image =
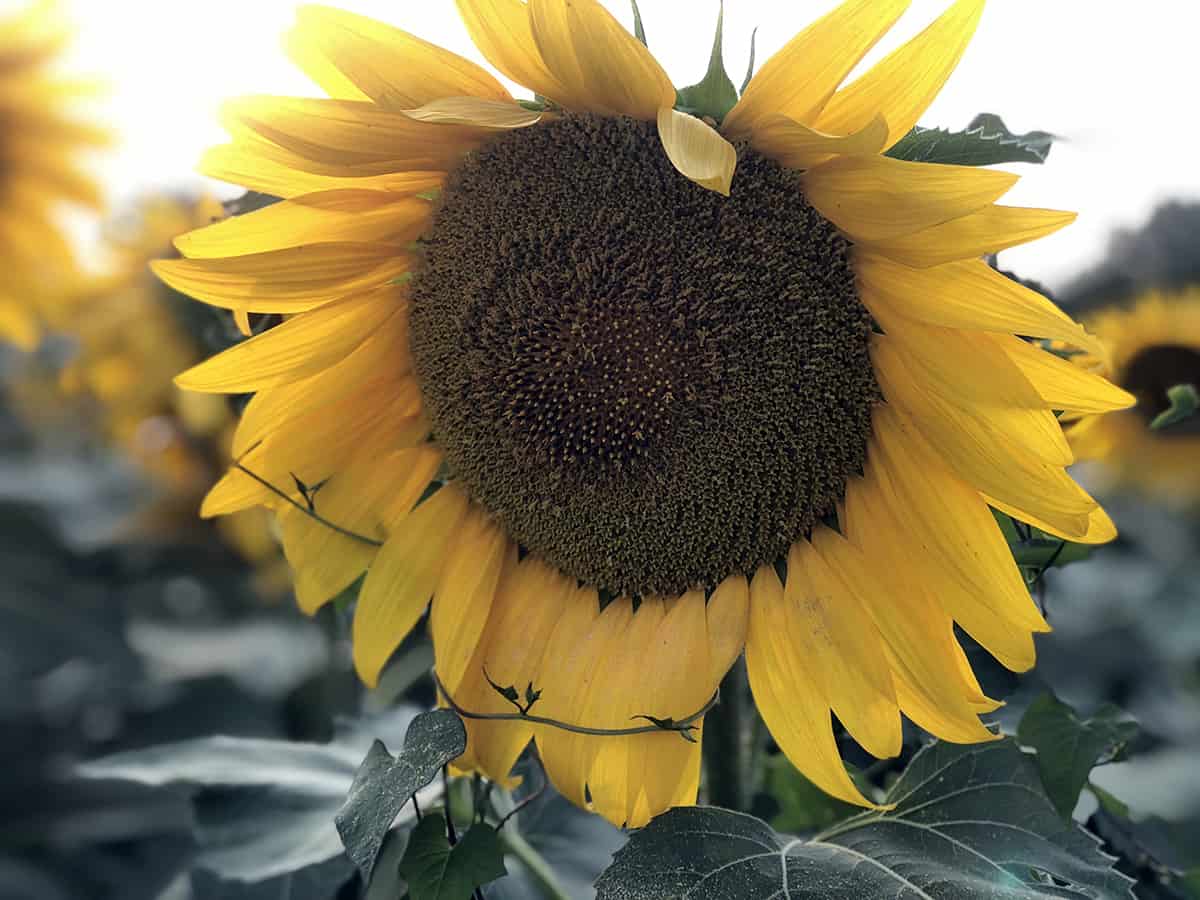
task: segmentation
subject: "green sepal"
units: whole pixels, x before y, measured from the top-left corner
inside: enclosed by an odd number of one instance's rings
[[[744,94],[753,77],[755,58],[757,25],[751,32],[749,59],[746,74],[739,90],[739,94]]]
[[[708,68],[703,79],[698,83],[680,89],[677,93],[677,108],[701,118],[710,118],[719,123],[738,101],[738,93],[725,70],[722,54],[723,30],[723,1],[719,9],[715,36]]]
[[[646,47],[648,46],[643,23],[638,5],[637,0],[631,0],[632,9],[634,21],[634,31],[636,39]]]
[[[1195,415],[1200,404],[1200,393],[1195,385],[1188,383],[1182,383],[1170,387],[1166,393],[1171,406],[1159,414],[1152,420],[1149,427],[1153,430],[1163,429],[1181,422]]]

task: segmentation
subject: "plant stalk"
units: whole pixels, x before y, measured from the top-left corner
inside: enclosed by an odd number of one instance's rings
[[[749,810],[754,792],[756,731],[754,707],[751,700],[744,660],[739,658],[721,682],[719,703],[708,713],[705,723],[702,751],[705,771],[708,802],[719,807],[745,812]]]
[[[552,868],[536,849],[526,841],[522,835],[511,827],[500,829],[498,834],[505,849],[522,862],[538,885],[545,900],[572,900],[566,889],[562,886]]]

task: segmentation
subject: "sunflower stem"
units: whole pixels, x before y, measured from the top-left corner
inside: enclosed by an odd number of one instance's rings
[[[546,900],[571,900],[570,895],[561,883],[550,865],[533,846],[529,844],[516,829],[509,828],[497,832],[506,852],[510,853],[523,863]]]
[[[720,688],[720,703],[710,711],[706,720],[702,751],[707,783],[708,801],[713,805],[740,811],[749,811],[753,790],[753,767],[755,736],[753,705],[750,701],[748,680],[744,662],[740,657],[723,679]]]

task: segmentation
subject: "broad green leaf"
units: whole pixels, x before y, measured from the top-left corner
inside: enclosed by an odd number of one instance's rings
[[[1167,389],[1167,396],[1170,406],[1151,421],[1150,428],[1154,430],[1160,430],[1184,421],[1195,415],[1200,407],[1200,394],[1194,384],[1177,384]]]
[[[1055,807],[1063,817],[1070,817],[1091,771],[1095,766],[1122,759],[1129,743],[1137,735],[1138,727],[1122,710],[1110,705],[1103,706],[1092,718],[1081,719],[1070,706],[1063,703],[1050,693],[1045,693],[1033,701],[1020,721],[1017,737],[1021,744],[1037,750],[1037,765],[1045,789]]]
[[[696,84],[678,90],[677,106],[682,110],[701,118],[708,117],[719,123],[738,101],[738,92],[726,72],[722,55],[723,27],[723,1],[719,9],[714,41],[707,70],[702,80]]]
[[[790,832],[812,831],[827,826],[856,812],[858,808],[832,797],[817,787],[796,769],[785,756],[781,754],[772,758],[767,765],[766,788],[779,805],[781,810],[771,821],[772,827],[781,831]]]
[[[426,816],[412,833],[398,871],[408,882],[410,900],[470,900],[475,888],[506,875],[503,849],[495,829],[484,823],[473,824],[452,848],[447,838],[445,817],[439,812]]]
[[[936,743],[920,751],[887,796],[892,810],[863,813],[829,828],[809,841],[781,836],[755,817],[716,808],[675,808],[633,835],[598,882],[598,900],[697,900],[704,897],[749,900],[1028,900],[1085,896],[1097,900],[1129,900],[1131,880],[1111,868],[1112,858],[1100,851],[1098,842],[1075,825],[1063,822],[1043,792],[1035,765],[1011,739],[970,746]]]
[[[385,837],[397,815],[415,793],[430,783],[443,766],[463,753],[466,747],[466,732],[461,720],[452,710],[436,710],[416,716],[405,735],[403,749],[394,759],[380,740],[374,742],[355,775],[346,800],[334,820],[348,856],[362,872],[364,883],[369,883],[374,866]]]
[[[964,131],[952,132],[938,128],[916,127],[890,149],[886,155],[898,159],[921,162],[974,166],[1019,162],[1038,164],[1046,161],[1055,136],[1045,131],[1033,131],[1018,135],[1010,132],[999,117],[993,114],[984,113],[977,116]]]

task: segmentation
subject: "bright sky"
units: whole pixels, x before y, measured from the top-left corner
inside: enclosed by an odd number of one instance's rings
[[[1056,236],[1005,253],[1005,264],[1055,286],[1098,258],[1111,229],[1143,222],[1155,204],[1171,197],[1200,198],[1200,170],[1194,153],[1200,144],[1200,117],[1192,114],[1200,4],[1188,0],[993,0],[960,67],[922,123],[961,129],[978,111],[998,113],[1015,132],[1041,128],[1063,136],[1045,167],[1018,166],[1024,178],[1003,202],[1080,211],[1080,222]],[[108,78],[112,91],[107,113],[124,144],[102,169],[112,197],[118,203],[150,189],[195,187],[206,183],[192,169],[204,147],[224,140],[215,115],[222,98],[249,93],[317,94],[280,50],[280,36],[291,23],[296,0],[66,0],[81,27],[75,64]],[[640,0],[649,45],[678,86],[696,81],[706,66],[719,0]],[[736,84],[745,72],[751,29],[757,26],[759,63],[807,23],[836,4],[831,0],[728,0],[725,28],[725,62]],[[381,18],[482,63],[458,20],[451,0],[330,0],[337,6]],[[908,14],[867,60],[876,58],[935,18],[950,0],[914,0]],[[604,1],[627,26],[633,21],[627,0]],[[223,196],[236,196],[237,189],[209,182]]]

